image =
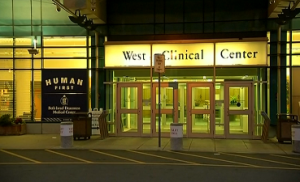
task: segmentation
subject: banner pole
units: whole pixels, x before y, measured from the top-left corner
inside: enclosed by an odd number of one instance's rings
[[[159,133],[159,138],[158,145],[160,149],[161,145],[161,85],[160,72],[158,75],[159,82],[158,99],[159,104],[158,102],[159,106],[159,123],[158,121],[159,127],[158,125]]]

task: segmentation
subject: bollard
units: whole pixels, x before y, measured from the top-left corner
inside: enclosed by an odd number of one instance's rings
[[[64,148],[71,148],[73,145],[73,122],[61,122],[60,129],[61,143],[61,147]]]
[[[300,125],[292,125],[291,129],[292,137],[292,144],[293,152],[295,152],[300,153]]]
[[[181,123],[171,123],[170,128],[171,132],[170,130],[170,146],[171,150],[178,151],[183,149],[183,124]]]

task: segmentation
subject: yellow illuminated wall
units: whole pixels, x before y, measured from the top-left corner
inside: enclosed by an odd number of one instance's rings
[[[15,101],[16,117],[23,117],[31,115],[31,88],[32,78],[31,80],[32,72],[32,61],[31,56],[27,50],[33,46],[32,38],[18,38],[14,39],[10,38],[0,38],[0,68],[5,70],[0,71],[0,83],[7,81],[13,81],[13,73],[15,77],[15,87],[14,85],[15,93]],[[34,91],[35,118],[41,118],[41,69],[61,69],[76,68],[87,69],[86,50],[86,37],[52,37],[50,38],[44,38],[44,48],[38,47],[39,51],[39,54],[34,56]],[[25,48],[15,48],[13,53],[13,48],[1,48],[1,46],[12,46],[14,45]],[[1,108],[0,106],[0,115],[2,115]],[[43,60],[41,57],[43,53]]]

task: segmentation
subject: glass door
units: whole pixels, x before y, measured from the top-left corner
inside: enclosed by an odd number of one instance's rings
[[[142,136],[152,136],[152,132],[151,117],[151,104],[152,100],[151,89],[151,84],[149,83],[143,83],[142,103],[142,123]]]
[[[213,136],[214,116],[213,118],[214,110],[214,93],[213,84],[209,83],[188,83],[187,86],[187,126],[188,136],[191,137],[211,137]]]
[[[225,83],[225,112],[225,134],[226,138],[252,138],[252,124],[253,102],[253,98],[252,83]]]
[[[125,83],[121,83],[117,85],[117,135],[122,136],[139,136],[141,135],[141,131],[142,125],[141,127],[142,115],[142,84],[130,83],[132,84]]]
[[[178,86],[176,87],[170,83],[161,83],[161,115],[161,136],[169,137],[170,135],[170,124],[174,122],[174,123],[178,123],[178,111],[180,110],[178,106]],[[159,130],[159,97],[159,88],[158,83],[153,83],[152,94],[152,122],[153,134],[154,136],[158,136]]]

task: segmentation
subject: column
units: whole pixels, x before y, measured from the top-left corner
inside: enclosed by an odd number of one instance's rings
[[[180,91],[180,123],[184,123],[184,118],[185,118],[184,114],[185,108],[185,104],[184,102],[186,98],[185,97],[185,93],[184,95],[185,90],[185,86],[181,86],[179,87]]]
[[[275,116],[279,113],[286,113],[287,111],[287,104],[286,93],[287,95],[286,86],[286,55],[285,57],[286,49],[286,42],[287,32],[283,31],[279,28],[277,32],[274,31],[270,32],[271,43],[270,46],[270,83],[269,81],[270,87],[270,113],[268,113],[271,120],[271,125],[276,125],[277,121],[277,116]]]

